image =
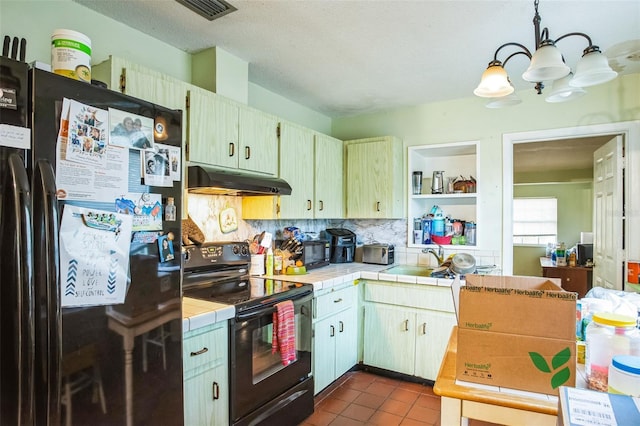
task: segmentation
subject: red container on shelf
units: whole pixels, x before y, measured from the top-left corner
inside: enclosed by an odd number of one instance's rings
[[[447,245],[451,244],[452,237],[451,235],[447,236],[440,236],[432,234],[431,235],[431,239],[432,243],[443,245]]]

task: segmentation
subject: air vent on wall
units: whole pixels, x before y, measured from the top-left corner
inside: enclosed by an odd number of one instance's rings
[[[221,17],[236,10],[236,8],[225,1],[221,0],[175,0],[177,1],[203,17],[211,21]]]

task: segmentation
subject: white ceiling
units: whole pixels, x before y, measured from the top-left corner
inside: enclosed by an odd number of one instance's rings
[[[346,0],[228,0],[238,10],[212,21],[206,20],[174,0],[73,0],[189,53],[217,46],[249,63],[249,81],[330,117],[346,116],[470,96],[497,47],[506,42],[518,42],[534,50],[533,0],[420,1]],[[541,0],[539,7],[543,27],[548,27],[552,39],[569,32],[584,32],[611,58],[614,66],[624,73],[640,72],[640,0]],[[570,37],[557,43],[572,69],[587,44],[583,37]],[[506,68],[516,89],[531,90],[533,86],[520,78],[527,65],[526,57],[520,55],[510,60]]]

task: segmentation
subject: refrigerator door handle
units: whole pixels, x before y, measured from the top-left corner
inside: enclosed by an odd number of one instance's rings
[[[36,357],[35,390],[36,424],[49,425],[60,425],[62,338],[62,323],[59,269],[59,247],[58,243],[59,225],[59,215],[54,171],[49,161],[40,159],[34,165],[32,190],[34,257],[34,281],[36,322]]]
[[[2,424],[33,424],[34,346],[35,333],[34,328],[33,279],[31,218],[31,206],[29,184],[23,158],[14,152],[6,158],[6,173],[3,180],[2,197],[2,211],[0,237],[2,254],[0,258],[0,289],[1,293],[0,322],[2,326],[2,341],[15,342],[12,350],[3,350],[1,360],[0,384]]]

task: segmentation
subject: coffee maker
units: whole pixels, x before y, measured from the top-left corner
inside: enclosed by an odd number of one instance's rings
[[[352,231],[342,228],[330,228],[325,230],[324,235],[326,239],[330,242],[330,263],[350,263],[354,261],[355,250],[356,246],[356,235]]]

